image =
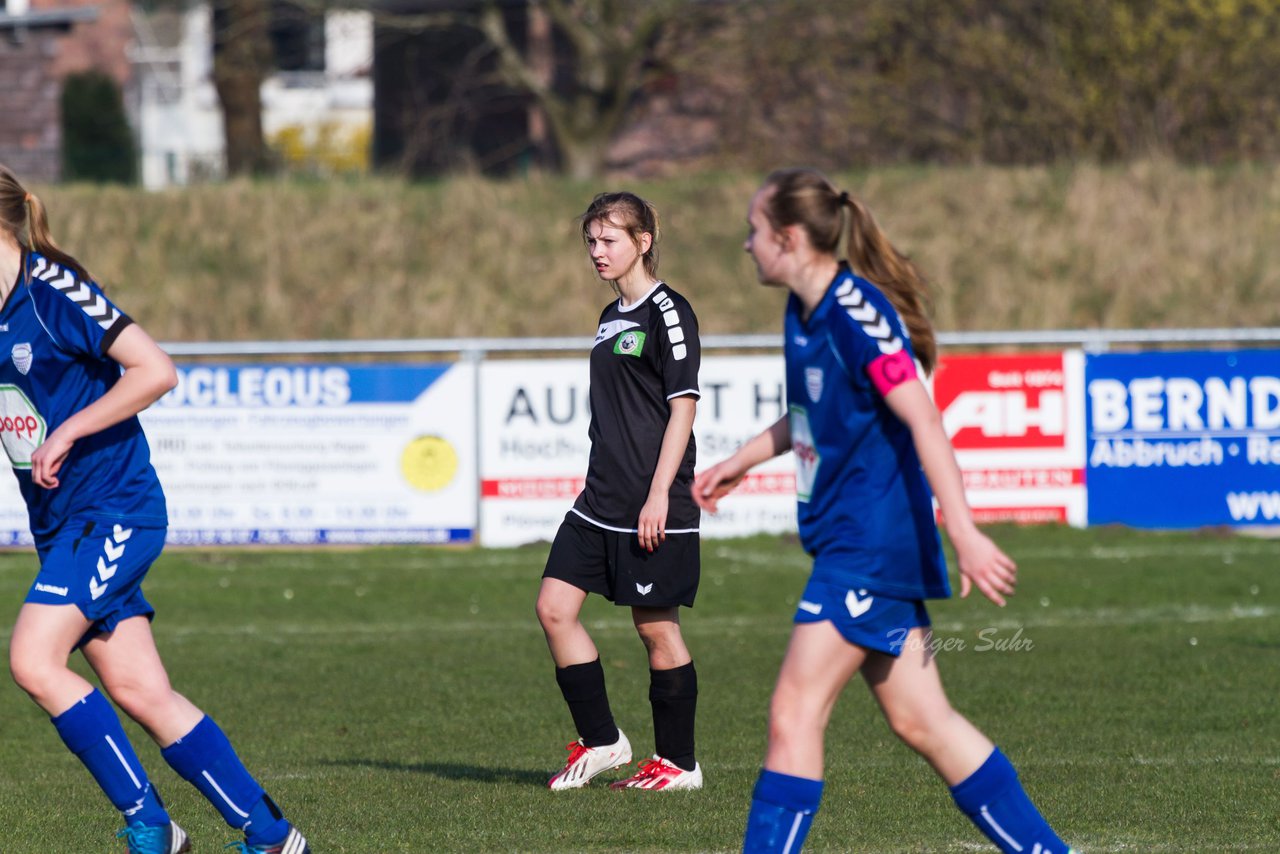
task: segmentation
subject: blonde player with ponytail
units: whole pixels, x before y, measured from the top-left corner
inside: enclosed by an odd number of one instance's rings
[[[40,565],[17,618],[8,650],[12,678],[50,717],[58,735],[87,768],[127,825],[119,834],[131,854],[177,854],[191,849],[186,833],[171,818],[127,738],[109,698],[149,733],[174,771],[194,785],[245,838],[235,844],[243,854],[307,854],[308,844],[244,767],[218,725],[172,687],[151,633],[152,610],[140,586],[163,547],[167,525],[166,503],[137,414],[175,386],[175,366],[149,335],[108,299],[79,262],[53,241],[43,205],[10,170],[0,165],[0,371],[0,438],[18,481]],[[67,665],[78,648],[97,676],[103,693]],[[50,850],[66,850],[51,839]]]

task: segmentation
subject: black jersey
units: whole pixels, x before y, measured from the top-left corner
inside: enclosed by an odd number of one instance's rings
[[[697,320],[688,301],[660,281],[646,296],[624,308],[618,299],[604,309],[590,357],[590,460],[584,488],[572,510],[596,526],[621,531],[637,531],[639,514],[647,498],[670,413],[670,399],[682,396],[699,397],[698,377],[700,354]],[[666,533],[697,532],[701,514],[691,495],[696,453],[695,442],[691,433],[682,462],[670,488]]]

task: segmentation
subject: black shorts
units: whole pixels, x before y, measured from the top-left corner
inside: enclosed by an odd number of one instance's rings
[[[618,605],[661,608],[693,605],[700,579],[700,559],[699,536],[696,532],[670,534],[652,554],[640,547],[637,533],[607,530],[591,524],[571,511],[562,523],[552,544],[543,577],[558,579],[590,593],[597,593]]]

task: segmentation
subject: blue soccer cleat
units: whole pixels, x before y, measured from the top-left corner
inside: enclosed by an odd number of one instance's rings
[[[245,842],[238,842],[227,845],[228,849],[236,849],[234,854],[311,854],[309,846],[303,835],[291,826],[289,832],[283,841],[271,845],[261,846],[252,846]]]
[[[128,854],[183,854],[190,851],[190,840],[181,827],[171,820],[168,825],[145,825],[139,822],[131,824],[117,833],[117,838],[122,838],[126,840]]]

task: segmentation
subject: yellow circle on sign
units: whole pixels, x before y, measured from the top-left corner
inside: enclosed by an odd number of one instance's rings
[[[423,491],[435,491],[447,486],[452,480],[458,468],[458,457],[450,443],[444,439],[436,436],[420,436],[411,441],[404,450],[401,457],[401,467],[403,475],[410,485]]]

